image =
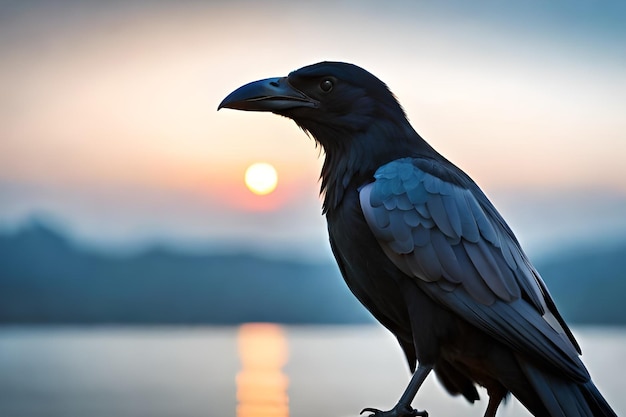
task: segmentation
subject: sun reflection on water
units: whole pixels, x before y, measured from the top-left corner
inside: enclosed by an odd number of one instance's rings
[[[284,330],[280,325],[265,323],[252,323],[241,325],[238,335],[238,346],[242,369],[236,376],[237,392],[237,417],[289,417],[289,409],[287,389],[288,385],[288,377],[281,371],[288,358],[288,347]]]

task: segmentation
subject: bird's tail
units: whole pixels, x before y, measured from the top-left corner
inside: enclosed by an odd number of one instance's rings
[[[565,417],[618,417],[591,380],[579,383],[571,380],[567,380],[559,376],[543,371],[529,363],[521,364],[530,384],[534,389],[539,401],[530,400],[525,406],[536,416]],[[525,399],[519,398],[524,403]]]

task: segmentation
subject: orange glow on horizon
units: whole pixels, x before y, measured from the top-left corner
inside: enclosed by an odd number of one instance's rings
[[[310,158],[310,166],[302,166],[298,167],[272,162],[272,164],[280,174],[280,178],[274,189],[269,194],[258,194],[251,192],[244,182],[244,174],[247,167],[252,165],[248,162],[237,163],[218,169],[213,168],[210,172],[203,172],[204,176],[195,175],[186,180],[178,179],[174,187],[189,187],[196,193],[212,196],[217,204],[227,209],[254,212],[264,212],[277,210],[304,201],[315,202],[319,194],[318,169],[316,165],[318,161],[314,158]]]
[[[242,369],[236,377],[237,387],[237,417],[289,417],[289,409],[287,389],[289,383],[288,378],[282,371],[282,367],[286,364],[288,357],[288,347],[283,329],[279,325],[267,323],[243,324],[239,329],[238,342],[239,352],[242,365]]]
[[[251,165],[249,158],[239,161],[211,163],[206,157],[203,161],[191,161],[186,164],[163,163],[164,168],[158,173],[156,169],[153,177],[139,182],[150,188],[167,190],[171,192],[179,192],[196,200],[208,202],[215,207],[232,211],[255,212],[264,212],[278,210],[305,200],[314,203],[319,196],[318,167],[319,160],[306,154],[302,164],[286,164],[281,161],[276,162],[272,158],[272,164],[280,174],[280,178],[274,190],[267,194],[255,194],[248,189],[244,181],[244,175],[247,167]]]

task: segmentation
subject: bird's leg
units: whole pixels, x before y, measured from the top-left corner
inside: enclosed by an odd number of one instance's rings
[[[484,417],[495,417],[499,405],[505,397],[507,393],[507,389],[503,386],[499,384],[493,385],[487,388],[489,399],[488,405],[484,415]]]
[[[408,385],[397,404],[390,411],[383,411],[372,408],[366,408],[361,411],[361,414],[365,412],[372,412],[368,417],[412,417],[419,416],[428,417],[428,412],[424,410],[420,411],[416,410],[411,407],[411,403],[415,397],[420,387],[432,369],[432,366],[419,364]]]

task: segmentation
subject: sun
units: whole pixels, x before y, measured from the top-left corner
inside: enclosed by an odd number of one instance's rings
[[[245,175],[245,183],[250,191],[258,195],[265,195],[274,191],[278,182],[278,177],[276,169],[270,164],[262,162],[251,164],[246,170]]]

